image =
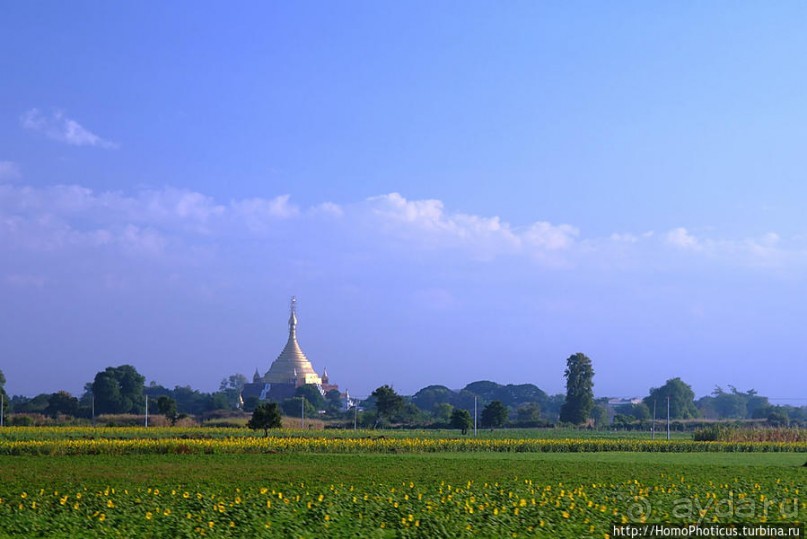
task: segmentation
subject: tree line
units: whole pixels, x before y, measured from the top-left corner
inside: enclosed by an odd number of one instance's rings
[[[279,411],[288,416],[300,416],[302,404],[306,417],[320,417],[368,428],[390,425],[405,425],[466,430],[472,425],[472,413],[476,404],[480,427],[540,427],[561,424],[625,428],[647,428],[651,418],[666,419],[668,403],[670,420],[704,419],[709,420],[763,420],[773,425],[807,425],[807,406],[776,406],[752,389],[741,391],[733,386],[715,388],[711,395],[696,399],[691,386],[679,378],[671,378],[659,387],[651,387],[647,395],[637,401],[615,406],[606,398],[594,398],[594,364],[585,354],[577,353],[567,358],[564,376],[566,383],[566,394],[549,395],[533,384],[501,384],[485,380],[473,382],[456,391],[442,385],[428,385],[410,396],[398,395],[391,386],[380,386],[367,398],[358,403],[357,409],[344,410],[341,394],[334,389],[323,395],[315,385],[299,386],[292,397],[277,404]],[[218,391],[207,393],[185,386],[165,387],[154,382],[146,386],[145,379],[131,364],[101,370],[85,385],[83,395],[76,397],[65,391],[28,397],[16,395],[9,398],[5,391],[5,378],[0,370],[0,392],[3,396],[4,412],[85,418],[106,414],[144,414],[148,397],[151,413],[163,414],[173,422],[184,415],[196,416],[238,410],[252,412],[260,404],[255,398],[241,401],[241,392],[248,379],[243,374],[234,374],[222,380]]]

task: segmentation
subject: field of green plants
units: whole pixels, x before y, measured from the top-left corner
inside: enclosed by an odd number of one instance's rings
[[[474,440],[363,433],[358,437],[338,437],[330,433],[288,432],[268,440],[245,432],[224,432],[129,429],[4,429],[0,430],[0,537],[200,537],[537,537],[609,537],[612,524],[635,522],[803,522],[806,513],[807,445],[803,442],[733,444],[682,440],[647,442],[636,440],[490,438]],[[552,450],[519,450],[525,444],[550,444]],[[214,444],[211,450],[195,448],[194,444]]]

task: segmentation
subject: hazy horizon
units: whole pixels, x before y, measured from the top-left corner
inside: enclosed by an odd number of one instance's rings
[[[385,383],[406,395],[433,383],[458,389],[475,380],[534,384],[551,395],[563,392],[565,359],[581,351],[594,361],[596,396],[641,396],[679,376],[701,397],[717,386],[756,390],[776,404],[806,405],[807,233],[803,149],[806,131],[807,6],[797,2],[753,3],[403,3],[105,3],[78,1],[67,3],[6,2],[0,25],[0,74],[0,365],[9,395],[80,391],[104,367],[131,363],[150,381],[211,391],[231,373],[265,373],[286,342],[289,297],[299,298],[299,342],[318,372],[327,367],[332,381],[360,396]]]

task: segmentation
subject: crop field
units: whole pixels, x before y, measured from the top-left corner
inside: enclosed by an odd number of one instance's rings
[[[491,438],[478,440],[488,445],[454,444],[456,440],[410,436],[379,437],[377,432],[358,438],[288,433],[268,440],[252,435],[203,437],[204,429],[172,435],[171,429],[136,434],[143,429],[83,429],[44,430],[2,429],[0,436],[0,537],[474,537],[609,537],[612,524],[639,522],[803,523],[806,512],[807,448],[804,443],[743,445],[679,440],[651,442],[677,449],[650,449],[642,440],[556,440]],[[552,444],[552,451],[517,449],[524,443]],[[220,444],[209,451],[181,446],[198,442]],[[119,444],[143,445],[140,449],[120,449]]]

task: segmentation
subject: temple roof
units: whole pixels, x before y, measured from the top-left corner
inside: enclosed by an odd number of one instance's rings
[[[321,383],[321,379],[316,373],[312,365],[298,344],[296,333],[297,322],[296,309],[296,298],[291,299],[291,311],[289,319],[289,334],[287,342],[277,359],[273,362],[265,376],[266,383],[275,384],[286,384],[299,382],[303,384],[310,383],[317,384]]]

